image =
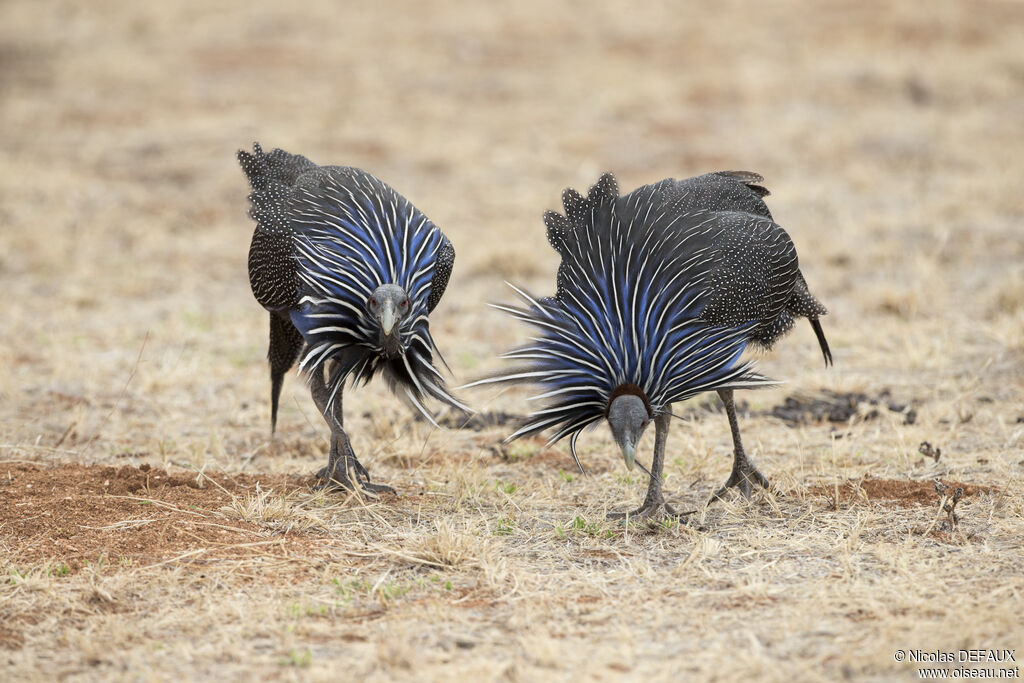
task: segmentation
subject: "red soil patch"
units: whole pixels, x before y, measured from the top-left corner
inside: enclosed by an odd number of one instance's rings
[[[218,510],[231,502],[232,498],[254,492],[256,485],[284,494],[309,483],[299,478],[277,475],[233,475],[214,473],[198,478],[193,474],[172,474],[148,465],[115,467],[69,465],[50,469],[22,463],[0,466],[0,544],[5,554],[28,566],[50,563],[74,572],[88,562],[140,566],[180,557],[193,563],[260,554],[280,556],[301,543],[301,534],[274,535],[264,527],[223,516]]]
[[[852,503],[862,498],[857,489],[870,500],[879,500],[891,502],[902,507],[911,507],[916,505],[937,506],[940,497],[931,481],[895,480],[887,479],[866,478],[862,480],[851,480],[839,485],[838,489],[839,499],[836,503]],[[983,493],[990,493],[998,491],[996,487],[972,484],[956,481],[942,481],[947,484],[949,495],[959,487],[964,488],[964,498]],[[819,485],[809,489],[810,493],[833,499],[836,494],[836,487],[827,485]]]

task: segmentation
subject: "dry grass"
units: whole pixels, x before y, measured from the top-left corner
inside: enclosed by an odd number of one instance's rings
[[[1015,125],[1024,109],[1024,11],[1017,3],[737,3],[520,3],[500,11],[484,3],[343,7],[318,0],[294,6],[234,2],[141,4],[9,1],[0,5],[0,311],[0,668],[10,680],[186,678],[579,680],[915,678],[912,665],[893,662],[895,649],[1023,648],[1021,559],[1024,534],[1024,193],[1024,146]],[[312,492],[308,477],[326,457],[326,431],[300,381],[286,384],[276,439],[269,439],[264,317],[246,283],[245,186],[232,154],[253,141],[371,170],[405,193],[453,238],[459,261],[431,327],[458,380],[486,372],[524,332],[482,304],[507,297],[507,277],[539,293],[551,290],[556,258],[544,244],[540,215],[568,184],[582,189],[607,168],[624,186],[725,168],[753,169],[767,176],[773,212],[794,238],[811,288],[832,310],[825,323],[837,364],[823,370],[809,329],[802,325],[760,364],[787,386],[748,395],[741,428],[756,461],[786,495],[701,506],[727,473],[731,441],[725,418],[700,400],[676,407],[665,486],[681,508],[699,510],[684,523],[625,528],[605,521],[605,512],[638,503],[645,482],[626,475],[603,428],[580,442],[591,477],[577,477],[568,453],[529,441],[502,450],[503,427],[440,431],[418,422],[379,385],[345,397],[353,441],[375,478],[393,484],[402,496],[376,502]],[[786,397],[863,394],[843,422],[773,417]],[[971,484],[951,529],[931,481]],[[522,413],[524,392],[467,395],[483,411]],[[917,451],[924,440],[943,450],[937,461]]]

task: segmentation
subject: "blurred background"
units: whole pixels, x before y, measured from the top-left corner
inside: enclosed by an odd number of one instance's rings
[[[832,310],[824,325],[836,355],[835,369],[824,371],[809,326],[801,325],[761,362],[764,373],[790,381],[784,389],[747,396],[755,404],[771,404],[792,390],[888,388],[922,406],[922,423],[934,427],[969,410],[978,420],[948,437],[970,448],[1018,448],[1024,347],[1024,137],[1024,6],[1015,2],[681,2],[357,3],[310,1],[297,4],[211,0],[150,3],[5,0],[0,15],[0,440],[59,457],[65,448],[79,457],[209,461],[230,469],[244,453],[257,469],[313,470],[321,455],[297,465],[295,453],[325,446],[326,434],[300,381],[286,384],[279,431],[293,450],[270,448],[265,315],[248,290],[246,256],[253,225],[246,216],[247,185],[233,155],[255,142],[305,155],[319,163],[359,166],[377,175],[406,195],[450,236],[459,254],[448,292],[430,323],[459,383],[495,366],[497,353],[522,339],[525,331],[482,304],[512,298],[504,279],[543,293],[553,290],[555,255],[547,246],[540,217],[567,185],[586,189],[603,170],[615,171],[623,191],[664,178],[735,168],[764,174],[774,216],[794,237],[811,290]],[[401,426],[413,418],[379,385],[347,400],[358,450],[377,449],[381,434],[361,408],[378,405]],[[467,397],[483,410],[523,411],[522,394],[481,392]],[[467,446],[451,435],[445,447]]]

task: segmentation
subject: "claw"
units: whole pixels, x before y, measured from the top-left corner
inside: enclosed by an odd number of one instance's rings
[[[737,487],[745,499],[750,499],[754,484],[766,489],[771,489],[770,482],[759,470],[747,461],[734,466],[728,481],[710,498],[709,503],[720,500],[730,488]]]
[[[313,487],[313,491],[332,491],[336,490],[355,491],[357,487],[361,492],[375,496],[383,494],[396,494],[396,490],[391,487],[383,484],[377,484],[370,482],[368,474],[364,467],[357,460],[349,465],[355,474],[356,483],[344,472],[342,467],[336,467],[333,473],[328,473],[328,467],[321,468],[315,475],[320,482]]]
[[[368,481],[360,483],[363,491],[374,495],[388,494],[397,495],[395,489],[385,484],[375,484]]]
[[[679,512],[671,505],[663,501],[646,501],[641,507],[630,512],[609,512],[606,518],[614,520],[651,520],[651,521],[663,519],[669,517],[679,519],[694,513],[695,511]]]

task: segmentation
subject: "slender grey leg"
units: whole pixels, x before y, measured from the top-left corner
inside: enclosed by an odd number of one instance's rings
[[[678,516],[678,514],[669,504],[665,503],[662,491],[662,473],[664,462],[664,454],[671,417],[667,411],[655,418],[655,445],[648,489],[644,502],[637,510],[628,513],[629,517],[652,517],[662,512],[672,516]],[[627,514],[612,512],[608,516],[613,519],[621,519],[626,518]]]
[[[718,490],[709,502],[721,499],[729,488],[738,487],[744,498],[749,498],[754,484],[766,488],[770,487],[769,481],[750,461],[743,447],[740,435],[733,397],[733,389],[723,390],[717,391],[725,407],[729,421],[734,445],[734,460],[732,472],[725,485]]]
[[[351,490],[355,488],[354,483],[358,483],[359,487],[365,491],[373,493],[395,492],[391,487],[371,483],[368,473],[355,454],[343,425],[343,412],[342,391],[340,387],[328,411],[330,395],[325,379],[323,369],[319,369],[311,375],[311,393],[315,403],[331,429],[331,443],[328,464],[315,475],[322,483],[318,486],[330,488],[336,486]]]
[[[664,461],[664,452],[670,425],[670,417],[667,413],[659,416],[655,419],[656,437],[648,490],[641,509],[665,503],[662,492],[662,473]]]
[[[323,368],[318,368],[312,373],[310,382],[312,398],[331,430],[330,448],[328,464],[317,473],[317,477],[321,482],[322,487],[340,486],[349,489],[354,487],[347,468],[348,455],[352,452],[351,445],[343,426],[341,395],[336,396],[333,410],[328,411],[329,393],[326,385]]]

